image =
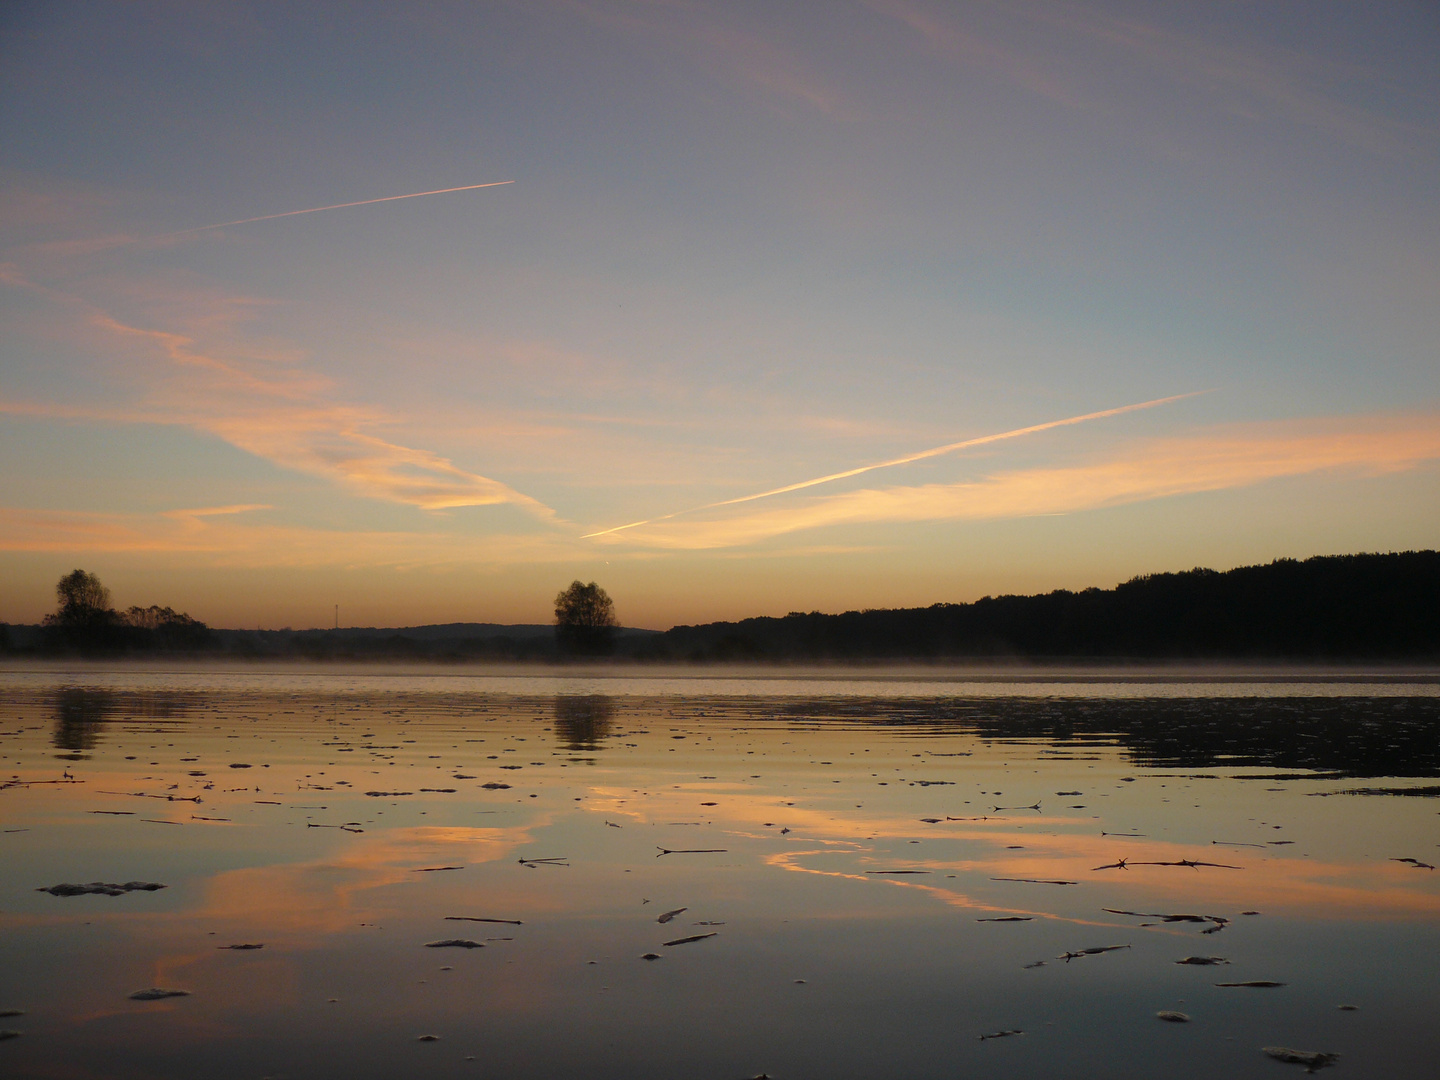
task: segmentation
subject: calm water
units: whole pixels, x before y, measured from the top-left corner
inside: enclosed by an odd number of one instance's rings
[[[1432,1077],[1440,1054],[1440,874],[1419,864],[1440,864],[1440,689],[1433,678],[955,678],[636,678],[123,671],[0,672],[0,1013],[5,1077],[757,1077],[1228,1077],[1304,1075],[1261,1054],[1272,1045],[1340,1053],[1337,1076]],[[92,882],[163,882],[162,890],[59,897],[38,889]],[[152,986],[189,994],[145,1002],[129,995]],[[426,947],[456,937],[482,947]],[[1283,987],[1217,987],[1261,979]]]

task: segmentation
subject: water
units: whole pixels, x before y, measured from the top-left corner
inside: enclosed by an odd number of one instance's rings
[[[877,675],[641,677],[102,670],[0,672],[0,836],[0,1009],[24,1012],[1,1020],[0,1075],[53,1077],[637,1077],[1272,1076],[1303,1072],[1260,1054],[1267,1045],[1336,1052],[1345,1075],[1428,1078],[1436,1061],[1440,893],[1439,864],[1440,689],[1432,677],[1190,674]],[[58,883],[164,882],[164,890],[67,897],[36,891]],[[189,996],[139,1002],[128,995],[149,987],[185,989]],[[449,937],[477,941],[481,948],[425,947]],[[1176,965],[1189,956],[1225,957],[1225,965]],[[1213,985],[1256,980],[1285,983],[1268,989]]]

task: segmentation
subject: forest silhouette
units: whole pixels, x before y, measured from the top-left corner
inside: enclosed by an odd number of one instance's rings
[[[617,662],[861,662],[1216,660],[1355,661],[1440,661],[1440,551],[1290,558],[1221,572],[1205,569],[1140,576],[1110,589],[1058,590],[1039,595],[986,597],[970,603],[941,603],[922,608],[803,613],[674,627],[664,632],[618,626],[609,596],[595,583],[575,582],[556,597],[556,623],[543,625],[461,623],[401,628],[238,630],[213,628],[167,607],[111,609],[108,592],[95,576],[77,569],[57,585],[58,610],[40,626],[0,626],[0,652],[104,655],[184,652],[225,657],[366,661],[485,662],[593,661],[607,655]]]

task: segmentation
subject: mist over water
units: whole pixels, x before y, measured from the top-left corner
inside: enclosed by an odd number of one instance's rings
[[[1440,1041],[1431,1021],[1440,999],[1429,961],[1440,941],[1440,702],[1435,679],[1421,675],[1230,672],[1100,673],[748,672],[610,676],[74,668],[0,673],[0,1010],[24,1014],[1,1019],[0,1074],[26,1076],[442,1076],[739,1077],[1284,1075],[1262,1046],[1332,1052],[1355,1075],[1430,1076]],[[163,889],[60,896],[38,889],[89,883],[163,883]],[[133,1001],[147,988],[187,991],[185,996]]]

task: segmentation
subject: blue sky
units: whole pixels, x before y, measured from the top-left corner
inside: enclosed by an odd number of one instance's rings
[[[1342,551],[1434,547],[1440,522],[1440,67],[1440,11],[1426,3],[830,3],[538,2],[518,4],[32,4],[0,13],[0,619],[33,620],[51,608],[54,579],[77,565],[100,572],[122,603],[168,603],[219,625],[305,625],[346,622],[545,621],[553,594],[575,576],[602,581],[628,623],[653,626],[762,613],[908,604],[1119,581],[1136,573]],[[750,502],[694,509],[962,441],[1187,393],[1197,396],[948,453]],[[218,222],[498,180],[513,184],[207,229]]]

